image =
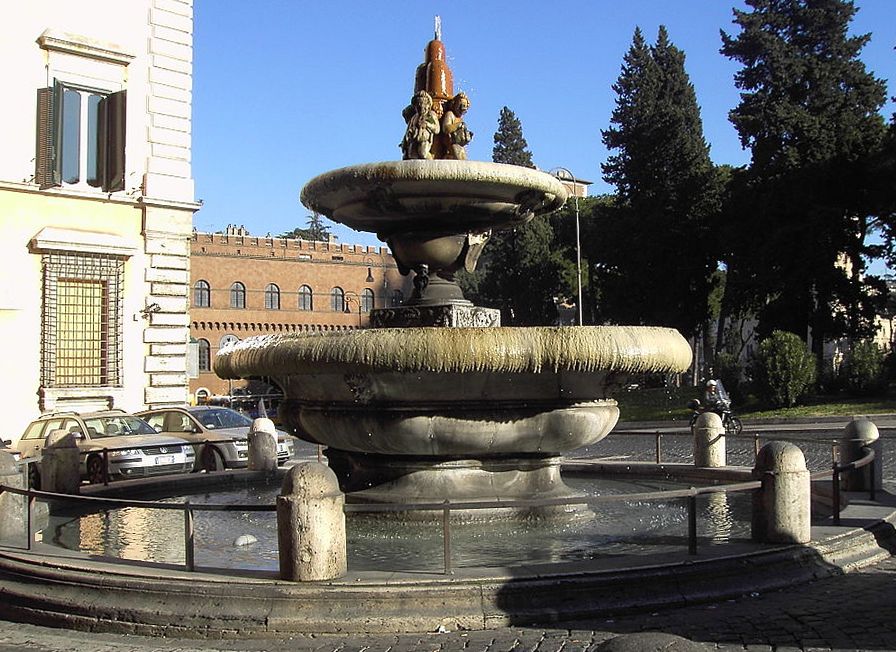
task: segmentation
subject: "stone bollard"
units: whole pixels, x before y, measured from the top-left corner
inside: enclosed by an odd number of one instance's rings
[[[280,567],[281,579],[293,581],[315,581],[335,579],[347,573],[346,531],[344,510],[344,495],[339,489],[335,473],[326,465],[316,462],[303,462],[291,468],[284,479],[281,495],[277,499],[277,517]]]
[[[25,528],[27,503],[27,497],[4,491],[0,496],[0,543],[8,544],[13,537],[20,537]],[[0,451],[0,484],[17,489],[25,489],[25,476],[17,465],[12,455],[4,451]]]
[[[55,493],[78,494],[81,482],[80,457],[77,441],[78,435],[61,430],[54,430],[48,434],[45,446],[41,452],[40,470],[42,490]]]
[[[811,539],[811,478],[802,451],[796,445],[781,441],[772,441],[763,446],[756,458],[756,464],[752,472],[754,479],[761,479],[762,487],[753,494],[752,523],[751,532],[753,540],[762,543],[808,543]]]
[[[727,465],[726,456],[726,450],[725,429],[721,418],[718,414],[711,412],[705,412],[699,416],[693,428],[694,446],[694,466],[704,468],[723,467]]]
[[[248,469],[256,471],[263,471],[273,474],[277,469],[277,436],[275,427],[272,421],[266,418],[256,418],[253,423],[248,436]]]
[[[843,491],[867,491],[871,489],[872,471],[874,475],[874,486],[880,489],[883,477],[882,471],[883,467],[882,448],[878,430],[875,423],[864,417],[854,419],[846,425],[840,443],[840,464],[848,464],[858,460],[865,456],[866,448],[872,449],[875,454],[875,460],[873,464],[857,469],[844,472],[841,476],[841,487]]]

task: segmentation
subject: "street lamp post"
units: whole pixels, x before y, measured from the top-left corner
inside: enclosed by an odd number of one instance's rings
[[[575,177],[567,168],[561,167],[556,167],[552,172],[556,178],[562,182],[564,179],[568,179],[572,184],[575,214],[576,245],[577,263],[577,285],[578,297],[577,301],[578,315],[578,325],[583,326],[583,305],[582,282],[581,259],[580,228],[580,220],[578,195],[575,189]]]
[[[349,307],[350,302],[353,302],[357,304],[358,320],[358,327],[362,329],[362,306],[360,298],[356,293],[349,291],[344,294],[344,301],[345,305],[344,310],[345,313],[350,313],[351,311]]]

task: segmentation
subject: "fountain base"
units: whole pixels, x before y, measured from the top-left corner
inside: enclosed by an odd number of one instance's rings
[[[490,521],[495,519],[518,520],[575,516],[591,512],[583,505],[544,505],[537,502],[552,499],[567,499],[581,495],[565,484],[560,474],[561,456],[535,456],[469,459],[454,459],[366,454],[329,448],[326,453],[330,466],[336,474],[349,503],[386,504],[396,505],[395,511],[376,513],[377,518],[390,517],[403,521],[439,521],[442,517],[442,510],[400,510],[400,504],[439,503],[480,503],[489,506],[480,508],[466,507],[451,510],[451,520],[458,522]],[[533,505],[496,506],[493,502],[531,500]]]

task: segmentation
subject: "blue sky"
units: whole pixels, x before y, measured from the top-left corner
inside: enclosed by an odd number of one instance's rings
[[[466,121],[476,136],[468,149],[471,159],[490,160],[499,112],[505,104],[517,114],[537,166],[546,170],[561,166],[594,183],[592,194],[611,190],[601,179],[600,165],[607,157],[599,132],[608,126],[616,98],[612,88],[637,25],[652,43],[661,24],[667,27],[672,42],[686,53],[686,66],[701,106],[705,134],[714,162],[742,165],[749,159],[726,115],[739,101],[733,78],[738,66],[720,54],[720,28],[733,35],[732,9],[744,4],[734,0],[565,0],[561,2],[530,1],[330,0],[326,2],[289,0],[199,0],[194,7],[193,171],[197,195],[205,204],[193,221],[200,232],[222,229],[229,223],[245,225],[252,234],[280,233],[305,224],[309,212],[297,200],[302,186],[317,174],[346,165],[401,158],[398,146],[405,128],[400,114],[413,90],[414,72],[433,33],[433,16],[439,14],[456,91],[464,90],[473,102]],[[896,93],[896,2],[892,0],[857,0],[859,10],[852,32],[873,34],[862,55],[868,69],[888,81],[890,97]],[[377,244],[375,236],[336,226],[333,232],[346,244]],[[888,118],[896,109],[891,102],[884,110]]]

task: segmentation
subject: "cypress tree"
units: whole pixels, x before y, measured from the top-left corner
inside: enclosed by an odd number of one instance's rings
[[[564,248],[557,242],[548,217],[536,217],[527,223],[507,230],[495,231],[484,251],[473,279],[461,274],[459,279],[465,292],[475,303],[502,309],[502,322],[506,325],[545,325],[553,323],[556,318],[555,296],[568,292],[565,283],[570,265],[564,257]],[[509,108],[504,107],[501,111],[494,139],[493,162],[535,168],[532,157],[523,134],[521,122]]]
[[[719,195],[693,87],[686,72],[684,53],[670,42],[665,27],[660,27],[655,45],[650,47],[637,28],[614,87],[617,97],[610,128],[602,132],[604,145],[614,152],[603,166],[604,178],[618,189],[615,205],[595,213],[603,237],[589,245],[600,264],[601,313],[618,322],[670,325],[691,336],[707,320],[716,256],[710,221],[718,210]]]
[[[523,136],[521,123],[512,110],[505,106],[501,110],[499,118],[497,131],[494,135],[493,162],[516,165],[530,168],[534,168],[531,154],[528,149],[528,144]]]
[[[868,171],[883,142],[884,123],[879,111],[885,101],[885,85],[868,72],[858,56],[870,35],[849,36],[848,27],[857,10],[849,0],[746,0],[749,11],[734,10],[734,21],[741,29],[735,37],[722,32],[722,53],[743,65],[734,80],[742,91],[740,103],[729,114],[744,147],[751,149],[751,163],[734,194],[727,240],[733,245],[727,257],[730,289],[759,313],[761,335],[779,329],[805,334],[810,325],[817,353],[824,338],[843,335],[858,337],[867,334],[874,318],[876,283],[863,275],[872,207]]]

